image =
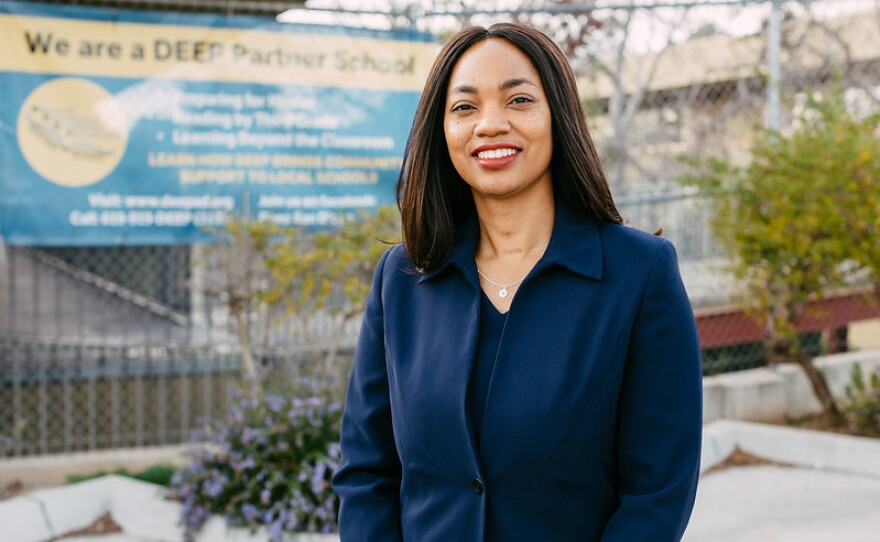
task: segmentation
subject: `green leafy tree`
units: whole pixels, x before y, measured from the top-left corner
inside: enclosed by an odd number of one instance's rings
[[[258,387],[261,376],[255,354],[255,330],[267,336],[266,329],[285,319],[297,318],[314,357],[321,360],[325,372],[333,367],[348,323],[362,312],[375,266],[389,243],[400,238],[399,216],[394,206],[384,206],[375,213],[351,217],[338,227],[321,231],[308,232],[297,228],[282,228],[271,223],[241,219],[230,220],[225,229],[216,232],[221,242],[204,249],[206,274],[202,292],[225,305],[234,321],[246,374]],[[316,340],[309,335],[308,321],[321,315],[330,316],[333,323],[329,343]]]
[[[325,314],[335,318],[331,342],[322,344],[308,336],[308,326],[304,330],[315,358],[322,357],[325,369],[331,369],[337,357],[344,329],[351,320],[362,313],[376,264],[390,243],[400,238],[399,214],[394,206],[382,206],[376,213],[347,219],[340,227],[307,235],[296,231],[288,232],[273,255],[264,262],[272,277],[272,285],[262,294],[262,300],[274,307],[282,308],[286,314],[312,315]]]
[[[732,270],[743,286],[742,306],[768,330],[764,348],[769,363],[794,362],[803,368],[831,424],[843,426],[844,420],[825,379],[801,345],[796,327],[809,302],[849,283],[859,270],[870,275],[875,285],[880,284],[880,146],[877,136],[878,114],[860,119],[848,112],[839,88],[823,96],[812,94],[789,136],[760,129],[753,146],[751,163],[742,169],[719,159],[686,159],[697,171],[683,180],[699,186],[712,196],[715,210],[712,226],[718,240],[733,255]]]

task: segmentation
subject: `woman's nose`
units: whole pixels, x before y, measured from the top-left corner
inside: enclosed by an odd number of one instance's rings
[[[510,125],[508,120],[504,114],[500,111],[484,110],[475,128],[475,135],[482,137],[489,137],[505,133],[510,130]]]

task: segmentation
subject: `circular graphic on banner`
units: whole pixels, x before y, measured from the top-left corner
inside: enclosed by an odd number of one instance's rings
[[[125,115],[115,98],[105,89],[94,82],[77,78],[59,78],[48,81],[32,91],[23,104],[19,114],[17,132],[20,148],[29,165],[42,176],[53,183],[69,187],[82,187],[98,182],[115,169],[126,150],[128,131]]]

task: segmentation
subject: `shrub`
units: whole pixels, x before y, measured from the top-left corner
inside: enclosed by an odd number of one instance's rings
[[[860,366],[857,362],[852,368],[850,382],[846,387],[843,408],[851,429],[857,433],[868,436],[880,436],[880,374],[872,370],[867,380]]]
[[[794,362],[804,370],[828,419],[837,428],[847,423],[822,373],[812,363],[812,354],[804,349],[798,335],[798,325],[804,317],[824,318],[821,314],[808,314],[809,303],[847,285],[860,273],[870,276],[875,285],[880,285],[880,196],[880,140],[876,135],[880,113],[862,119],[847,110],[842,90],[836,85],[829,93],[810,93],[804,110],[788,134],[759,129],[751,153],[751,162],[744,168],[720,159],[687,159],[696,169],[681,180],[699,187],[710,195],[714,213],[712,225],[716,238],[732,257],[731,269],[743,288],[740,303],[767,332],[764,355],[769,362]],[[873,289],[880,297],[880,288]]]
[[[329,532],[335,529],[339,502],[330,486],[330,480],[337,469],[340,455],[338,442],[342,405],[330,398],[332,386],[318,379],[303,379],[295,386],[287,379],[274,377],[266,381],[272,384],[262,388],[249,386],[248,391],[233,393],[233,403],[224,422],[208,424],[197,438],[203,443],[193,454],[189,465],[176,472],[172,480],[172,494],[183,503],[183,523],[189,540],[212,513],[222,515],[228,524],[247,527],[254,531],[264,526],[274,542],[283,540],[283,533],[310,531]]]

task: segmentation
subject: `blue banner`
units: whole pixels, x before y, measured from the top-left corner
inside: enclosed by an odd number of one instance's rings
[[[246,216],[283,225],[324,226],[336,224],[348,213],[393,202],[403,149],[422,85],[437,48],[431,36],[407,31],[379,31],[285,24],[258,17],[129,11],[0,1],[0,218],[0,233],[7,244],[57,246],[190,243],[210,240],[210,229],[220,227],[232,216]]]

